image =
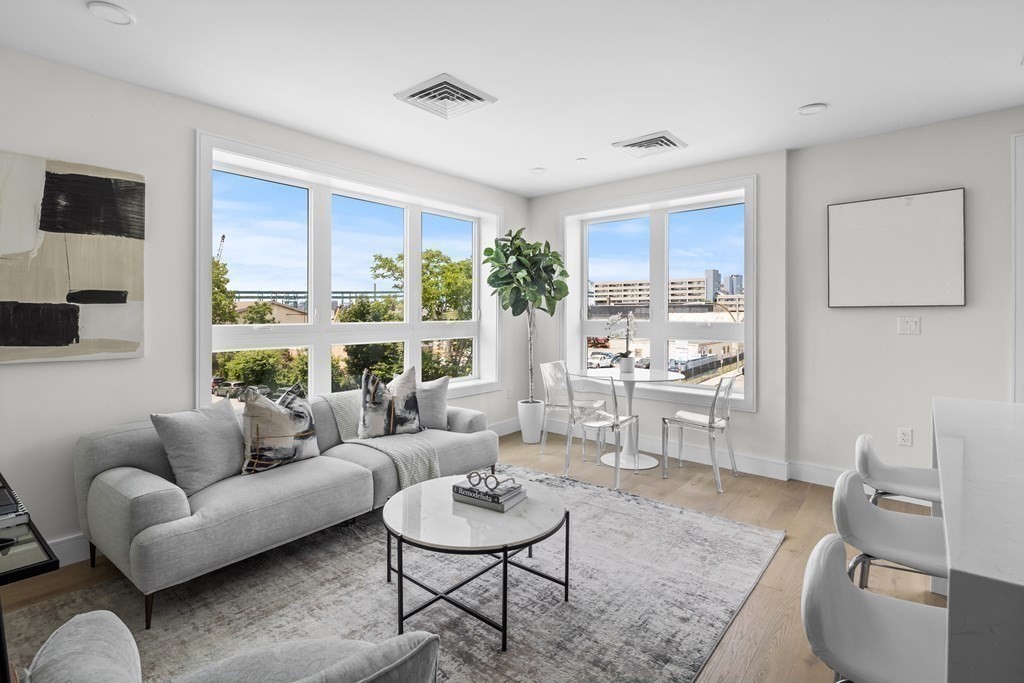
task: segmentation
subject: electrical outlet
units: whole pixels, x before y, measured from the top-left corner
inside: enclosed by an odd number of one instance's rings
[[[508,401],[513,399],[512,388],[510,387],[508,388],[507,389],[507,397]]]
[[[897,333],[899,335],[921,335],[921,316],[899,316]]]
[[[902,428],[898,428],[897,441],[899,446],[911,447],[913,444],[913,429],[901,427]]]

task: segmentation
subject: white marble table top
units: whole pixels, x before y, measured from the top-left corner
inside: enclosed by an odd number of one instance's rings
[[[633,383],[640,382],[670,382],[685,379],[685,375],[681,373],[657,369],[650,369],[636,368],[632,373],[623,373],[616,367],[611,368],[589,368],[579,373],[591,377],[609,377],[620,381]]]
[[[393,532],[416,544],[441,550],[497,551],[506,546],[523,546],[541,538],[561,524],[566,508],[557,494],[544,486],[529,482],[522,482],[528,498],[504,513],[453,500],[452,485],[464,479],[464,474],[430,480],[407,488],[394,495],[385,505],[383,511],[384,524]]]
[[[950,571],[957,571],[1024,586],[1024,506],[1020,501],[1024,486],[1024,404],[947,398],[934,398],[933,403],[936,454],[939,472]]]

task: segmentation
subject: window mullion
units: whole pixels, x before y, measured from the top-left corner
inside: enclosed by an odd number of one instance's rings
[[[646,330],[650,345],[651,367],[660,368],[667,367],[668,341],[666,325],[668,317],[668,289],[669,275],[667,210],[661,209],[650,213],[650,320]]]
[[[423,323],[422,316],[422,207],[415,205],[407,207],[406,220],[406,265],[405,280],[407,292],[405,318],[409,323],[409,336],[405,345],[405,368],[416,366],[418,377],[422,377],[422,369],[419,362]]]
[[[313,343],[309,346],[308,359],[309,395],[328,393],[331,389],[331,356],[332,350],[327,334],[332,323],[331,240],[331,217],[332,194],[329,187],[321,185],[311,187],[310,225],[309,288],[307,305],[313,329]]]

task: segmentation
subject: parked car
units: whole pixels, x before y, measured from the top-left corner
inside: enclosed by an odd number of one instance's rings
[[[223,377],[213,377],[211,385],[211,393],[216,394],[217,387],[227,379]]]
[[[645,369],[650,369],[651,363],[650,357],[637,357],[635,361],[635,367]]]
[[[588,358],[587,365],[588,368],[607,368],[612,366],[618,355],[606,352],[592,352]]]
[[[247,385],[243,382],[221,382],[214,392],[214,395],[229,398],[235,398]]]

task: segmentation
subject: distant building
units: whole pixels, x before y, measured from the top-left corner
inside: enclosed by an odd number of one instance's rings
[[[283,324],[288,323],[307,323],[307,315],[306,311],[275,301],[266,301],[271,305],[272,315],[275,322]],[[241,322],[245,313],[257,301],[237,301],[235,307],[239,322]]]
[[[719,293],[721,286],[721,277],[718,269],[709,269],[705,271],[705,300],[711,302],[715,301]]]
[[[734,295],[743,293],[743,276],[738,274],[733,274],[728,277],[725,290],[727,294]]]
[[[736,275],[731,276],[725,281],[725,289],[718,269],[709,269],[704,277],[670,279],[668,286],[668,306],[676,306],[705,304],[711,301],[723,302],[730,311],[743,312],[742,276]],[[588,282],[588,307],[603,306],[650,306],[650,281],[634,281]],[[729,292],[727,288],[735,283],[741,291]],[[709,285],[712,296],[708,297]]]

